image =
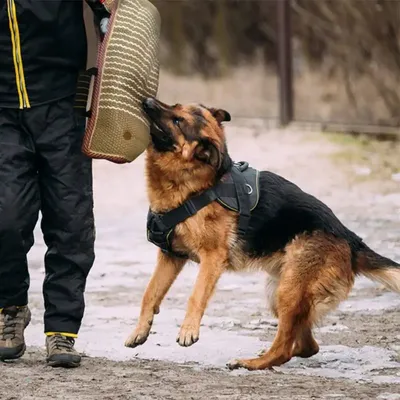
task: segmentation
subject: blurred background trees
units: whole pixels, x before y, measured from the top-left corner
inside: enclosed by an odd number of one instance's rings
[[[325,72],[328,76],[337,75],[341,76],[349,98],[356,107],[357,95],[353,82],[363,77],[369,81],[383,101],[389,114],[389,118],[395,120],[399,123],[400,105],[400,2],[396,0],[295,0],[292,5],[296,14],[295,36],[300,40],[303,53],[309,63],[317,68],[325,64]]]
[[[164,50],[163,65],[177,72],[190,74],[194,71],[207,75],[218,73],[225,66],[234,66],[244,62],[253,62],[258,55],[262,54],[266,64],[274,64],[276,60],[276,4],[278,0],[152,0],[162,14]],[[369,63],[377,58],[383,61],[388,70],[400,72],[400,1],[394,0],[293,0],[294,22],[294,35],[300,42],[308,61],[319,65],[327,56],[341,59],[347,67],[359,73],[371,73]],[[337,67],[343,70],[343,65]]]
[[[251,63],[262,54],[267,64],[274,64],[276,59],[276,1],[232,0],[184,0],[180,1],[158,0],[152,0],[159,10],[162,16],[163,46],[162,62],[164,67],[179,74],[191,74],[195,72],[207,76],[213,76],[225,73],[227,68],[236,66],[242,63]]]
[[[400,126],[400,0],[292,0],[295,86],[297,93],[297,112],[302,119],[355,119]],[[276,7],[278,0],[152,0],[162,15],[162,35],[161,62],[164,70],[177,77],[200,77],[206,80],[227,78],[231,72],[246,66],[261,65],[268,74],[276,74],[277,34]],[[304,102],[310,102],[306,87],[311,85],[316,89],[315,96],[321,107],[308,110],[301,108]],[[317,87],[326,83],[325,92]],[[249,76],[255,73],[249,70]]]

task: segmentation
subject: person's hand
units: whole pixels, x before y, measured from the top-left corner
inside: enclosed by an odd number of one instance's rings
[[[106,6],[104,0],[86,0],[87,3],[92,10],[95,18],[96,23],[99,29],[100,35],[100,37],[102,40],[107,32],[108,25],[110,17],[110,12]]]

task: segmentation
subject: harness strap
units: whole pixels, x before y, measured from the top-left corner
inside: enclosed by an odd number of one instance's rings
[[[217,194],[213,188],[211,188],[200,194],[188,200],[179,207],[168,212],[164,214],[159,215],[160,220],[167,230],[174,227],[188,218],[196,214],[200,210],[212,202],[217,199]]]
[[[239,169],[233,168],[231,171],[232,175],[234,184],[236,191],[239,207],[239,214],[238,231],[241,236],[245,235],[247,231],[249,225],[251,214],[251,209],[249,195],[245,191],[246,186],[245,185],[245,181]]]
[[[173,253],[176,257],[189,258],[186,254],[173,251],[172,244],[175,227],[182,222],[194,215],[203,208],[219,198],[219,196],[230,198],[236,198],[239,212],[238,225],[238,232],[241,237],[246,234],[249,224],[251,216],[251,203],[249,193],[246,192],[246,181],[242,172],[246,169],[246,165],[241,165],[233,167],[230,171],[233,183],[222,180],[213,187],[187,200],[177,208],[164,213],[155,213],[149,210],[147,224],[148,240],[156,245],[165,253]]]

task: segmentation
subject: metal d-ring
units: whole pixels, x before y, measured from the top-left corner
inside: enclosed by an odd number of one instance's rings
[[[245,186],[249,188],[248,193],[248,195],[251,195],[253,193],[253,189],[252,186],[246,183]]]

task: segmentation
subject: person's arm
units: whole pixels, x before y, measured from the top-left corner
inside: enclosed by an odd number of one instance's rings
[[[89,6],[92,10],[95,18],[96,23],[99,28],[101,40],[103,38],[107,31],[108,24],[110,16],[110,12],[106,6],[104,0],[85,0]]]

